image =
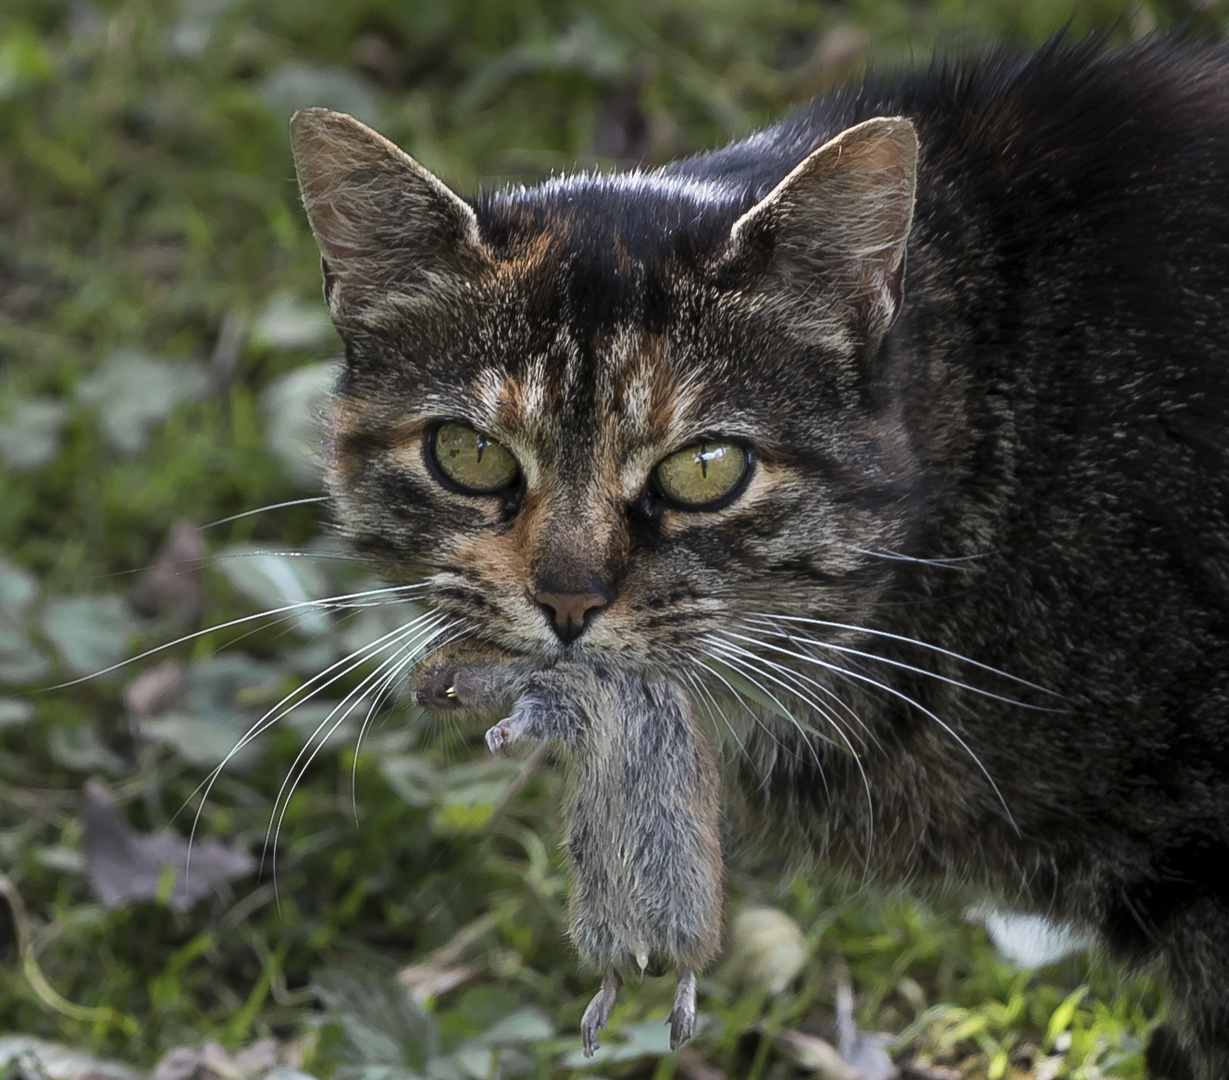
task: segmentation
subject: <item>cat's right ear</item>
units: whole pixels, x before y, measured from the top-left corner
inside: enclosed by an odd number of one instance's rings
[[[734,223],[719,271],[734,281],[752,275],[760,289],[776,295],[796,318],[816,328],[825,323],[836,336],[852,327],[862,342],[873,342],[891,325],[901,302],[906,246],[914,210],[918,142],[913,124],[904,117],[878,117],[848,128],[810,154],[762,199]]]
[[[303,204],[322,254],[326,300],[336,322],[378,323],[390,304],[398,309],[413,305],[416,300],[434,300],[452,282],[460,283],[486,261],[474,210],[436,177],[390,141],[346,114],[315,107],[298,110],[290,120],[291,145]]]

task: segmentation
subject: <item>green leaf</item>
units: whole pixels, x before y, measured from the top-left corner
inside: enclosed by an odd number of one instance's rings
[[[112,594],[86,594],[51,598],[45,605],[41,619],[42,632],[59,654],[65,665],[74,676],[97,674],[128,656],[127,638],[139,628],[138,620],[131,614],[122,598]]]
[[[23,567],[0,555],[0,613],[12,616],[21,615],[38,594],[38,580],[34,573]]]
[[[33,471],[53,461],[60,452],[63,428],[67,415],[67,407],[61,399],[41,397],[11,402],[5,412],[5,418],[0,424],[0,461],[12,472],[18,474]]]
[[[129,771],[126,762],[103,742],[95,726],[91,723],[84,723],[74,727],[57,726],[48,733],[48,749],[53,759],[65,768],[84,774],[102,772],[112,775],[121,775]]]
[[[152,429],[167,418],[179,404],[204,397],[210,386],[209,370],[200,362],[188,360],[172,362],[155,359],[135,348],[119,348],[111,353],[97,372],[82,381],[79,388],[80,399],[94,408],[100,429],[108,443],[123,455],[135,455],[147,445]]]
[[[1088,992],[1089,986],[1085,985],[1078,988],[1066,997],[1060,1005],[1053,1012],[1049,1020],[1043,1045],[1048,1049],[1053,1047],[1057,1038],[1071,1026],[1077,1010]]]
[[[324,434],[322,421],[339,368],[332,363],[305,366],[289,372],[273,382],[261,395],[261,406],[266,420],[265,433],[266,446],[288,477],[304,489],[318,490],[322,487],[323,465],[321,446]]]
[[[52,77],[54,68],[50,54],[40,38],[32,28],[19,24],[6,26],[4,35],[0,37],[0,101],[11,100],[48,82]]]
[[[306,637],[328,631],[329,616],[323,607],[304,603],[329,596],[328,581],[314,559],[281,549],[270,549],[254,544],[232,544],[218,551],[214,558],[214,564],[236,589],[264,608],[274,610],[296,604],[303,605],[284,615]]]
[[[439,1037],[435,1019],[418,1004],[393,973],[365,970],[359,973],[328,968],[313,979],[313,990],[329,1015],[339,1023],[344,1035],[348,1061],[360,1061],[366,1066],[388,1066],[407,1067],[417,1076],[439,1055]]]
[[[310,350],[325,346],[336,346],[338,341],[328,310],[318,298],[309,303],[301,300],[291,290],[281,289],[273,294],[257,317],[251,332],[253,342],[260,346],[282,351]],[[331,374],[330,384],[337,377],[336,365],[312,365],[313,368],[326,368]],[[288,376],[300,375],[307,369],[301,368],[288,373]]]
[[[0,730],[7,728],[22,726],[28,723],[34,718],[35,708],[32,702],[23,699],[10,697],[0,697]]]

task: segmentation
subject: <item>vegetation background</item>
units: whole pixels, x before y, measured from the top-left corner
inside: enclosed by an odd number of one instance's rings
[[[629,987],[592,1065],[578,1057],[577,1021],[596,980],[577,966],[564,940],[565,883],[554,832],[559,779],[545,767],[514,790],[519,764],[489,760],[477,732],[429,721],[401,702],[373,713],[373,668],[344,660],[407,617],[403,607],[301,603],[379,588],[346,558],[318,501],[315,428],[338,343],[320,301],[317,254],[296,199],[285,121],[298,105],[323,104],[350,112],[395,139],[462,193],[567,169],[655,163],[738,136],[869,64],[885,67],[1008,40],[1103,31],[1117,42],[1180,26],[1200,40],[1221,40],[1229,9],[1222,3],[1092,0],[5,0],[0,10],[0,1067],[8,1076],[321,1077],[474,1079],[586,1075],[710,1079],[849,1075],[825,1038],[881,1076],[880,1040],[917,1076],[1142,1077],[1140,1047],[1160,996],[1147,981],[1121,982],[1084,956],[1022,971],[997,953],[956,894],[925,902],[787,876],[778,864],[744,852],[731,881],[731,958],[700,984],[706,1026],[686,1053],[669,1055],[662,1020],[668,1008],[668,979]],[[244,732],[304,701],[227,763],[205,799],[200,785]]]

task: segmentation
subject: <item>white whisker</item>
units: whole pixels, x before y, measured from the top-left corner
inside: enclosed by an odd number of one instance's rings
[[[421,624],[429,619],[441,619],[434,613],[427,613],[359,648],[331,665],[288,693],[265,713],[236,743],[223,759],[185,800],[185,805],[200,793],[201,800],[194,815],[189,837],[188,865],[190,869],[190,854],[203,808],[215,783],[231,760],[254,740],[267,731],[286,715],[380,652],[396,646],[407,637],[416,632]],[[336,670],[347,664],[351,665],[341,672]]]
[[[904,693],[889,685],[871,677],[825,661],[809,654],[797,652],[767,642],[738,635],[734,635],[776,652],[817,665],[843,677],[871,685],[886,692],[918,710],[941,727],[969,756],[986,778],[1013,828],[1019,830],[997,784],[980,759],[954,729],[931,711]]]
[[[741,703],[748,714],[752,719],[774,743],[779,750],[785,750],[784,746],[773,730],[748,704],[744,697],[717,669],[702,665],[703,674],[715,677],[726,687],[733,699]],[[761,776],[761,788],[766,790],[769,780],[769,775],[766,770]],[[721,658],[706,651],[704,654],[717,663],[723,663]],[[821,779],[823,778],[822,765],[820,769]]]
[[[283,508],[330,501],[328,496],[317,496],[285,501],[246,511],[207,523],[198,527],[200,531],[263,513]]]
[[[718,716],[729,731],[743,756],[747,757],[746,748],[733,725],[724,712],[719,708],[713,695],[694,671],[683,670],[681,676],[694,692],[697,698],[702,694],[706,700],[702,703],[716,729]],[[704,670],[701,665],[696,665],[700,670]]]
[[[962,556],[933,558],[921,558],[893,552],[884,552],[855,547],[851,549],[856,553],[887,560],[906,562],[940,568],[946,568],[962,570],[966,568],[960,564],[985,558],[991,553],[982,553]]]
[[[794,644],[810,645],[827,650],[878,662],[930,678],[1006,704],[1032,710],[1050,712],[1055,710],[1042,706],[1034,705],[1001,695],[944,675],[889,657],[807,636],[800,636],[773,626],[769,620],[762,620],[762,624],[770,628],[772,633]]]
[[[1050,696],[1064,700],[1064,695],[1037,684],[939,646],[916,639],[882,630],[801,616],[761,612],[752,612],[745,615],[773,623],[782,622],[795,622],[870,635],[911,645],[942,655]],[[1042,708],[1004,698],[1001,700],[1031,708]],[[874,654],[862,654],[889,663],[898,663]],[[952,681],[921,669],[913,669],[936,678]],[[972,687],[965,687],[976,692],[992,696],[989,692]]]
[[[285,814],[297,785],[332,735],[349,716],[357,704],[357,700],[368,687],[380,678],[384,669],[402,659],[407,651],[411,656],[456,623],[449,623],[441,627],[437,623],[429,627],[417,629],[410,637],[414,639],[407,644],[402,643],[394,654],[385,660],[341,700],[317,726],[293,761],[275,799],[265,839],[264,852],[266,856],[271,848],[276,851]],[[276,864],[274,870],[274,885],[276,890]]]
[[[786,683],[751,661],[755,660],[793,675],[787,668],[777,665],[748,650],[733,646],[725,645],[726,655],[730,656],[730,663],[735,662],[734,655],[739,659],[741,671],[752,671],[802,700],[824,718],[841,739],[858,769],[866,795],[866,859],[863,872],[870,870],[870,853],[875,837],[875,799],[870,793],[870,781],[857,750],[833,715],[819,702],[806,693]],[[810,747],[816,765],[820,764],[819,753],[808,739],[806,745]],[[823,788],[827,792],[827,780],[821,769],[820,774],[823,779]],[[715,645],[713,638],[708,638],[707,645]],[[801,732],[806,735],[805,727],[798,725]]]
[[[807,736],[812,734],[817,737],[823,737],[816,731],[810,730],[766,686],[755,677],[756,670],[740,657],[747,651],[730,647],[732,646],[709,635],[705,640],[705,644],[709,649],[716,647],[721,655],[714,656],[712,652],[707,652],[711,657],[731,667],[776,705],[781,715],[789,720],[804,737],[802,741],[811,754],[812,760],[823,782],[826,794],[830,795],[827,780],[816,748]]]
[[[351,776],[352,811],[356,826],[359,825],[357,805],[357,777],[358,761],[364,738],[379,707],[391,692],[393,684],[406,667],[415,662],[420,654],[421,646],[409,651],[392,669],[382,681],[375,693],[374,700],[362,723],[357,737]],[[445,633],[451,628],[457,625],[455,621],[440,629],[440,633]],[[460,634],[447,638],[441,646],[467,634]],[[424,644],[432,643],[435,639],[431,639]]]
[[[327,609],[346,609],[348,601],[394,593],[405,593],[426,588],[426,583],[393,586],[325,598],[304,600],[244,616],[190,633],[84,676],[52,686],[42,688],[44,692],[72,687],[98,678],[128,665],[158,654],[176,646],[192,641],[213,633],[260,619],[265,619],[288,612],[294,612],[304,608],[321,607]]]

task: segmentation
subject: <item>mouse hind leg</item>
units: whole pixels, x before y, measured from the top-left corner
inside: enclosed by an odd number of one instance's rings
[[[606,971],[601,988],[591,1001],[582,1017],[581,1026],[584,1055],[591,1058],[599,1046],[599,1031],[605,1030],[623,981],[613,968]]]
[[[676,1050],[694,1036],[696,1029],[696,974],[693,968],[683,967],[679,971],[673,1009],[666,1021],[670,1027],[670,1045],[672,1050]]]

